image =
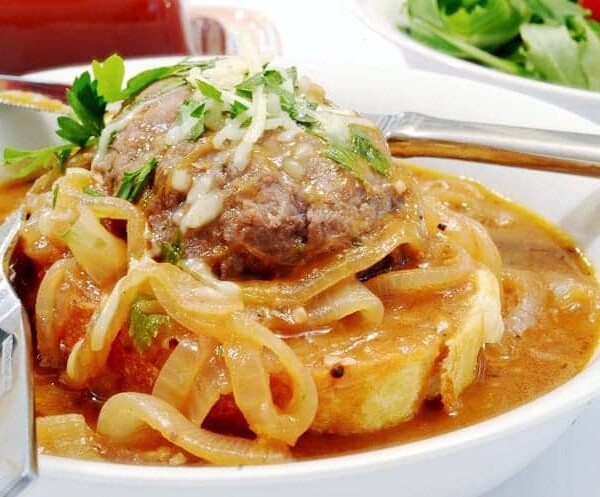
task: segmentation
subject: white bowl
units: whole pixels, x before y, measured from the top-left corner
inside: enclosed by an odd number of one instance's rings
[[[161,497],[175,493],[179,497],[201,496],[300,497],[363,496],[373,494],[380,496],[404,495],[412,497],[473,497],[491,489],[527,465],[564,432],[590,400],[600,392],[600,359],[595,359],[583,372],[557,389],[510,412],[453,432],[389,448],[342,456],[286,464],[251,467],[144,467],[73,460],[41,455],[40,460],[40,477],[25,494],[29,497]],[[448,117],[530,126],[541,123],[550,128],[600,133],[600,127],[574,114],[524,95],[463,79],[395,67],[341,66],[329,61],[295,62],[300,72],[323,84],[334,101],[357,110],[380,112],[412,110]],[[481,180],[499,192],[543,213],[549,220],[570,230],[596,265],[600,266],[600,223],[594,213],[600,204],[600,181],[585,178],[452,161],[429,161],[421,158],[418,163],[434,165]],[[14,136],[29,129],[18,112],[0,108],[0,147],[7,144],[3,131],[11,129]],[[41,74],[48,79],[69,82],[77,70],[56,70]],[[164,61],[133,61],[128,70],[135,71],[149,64],[155,65]]]
[[[506,73],[455,57],[430,47],[414,39],[404,32],[397,28],[400,6],[407,0],[354,0],[355,13],[373,30],[388,39],[400,48],[407,63],[412,67],[423,70],[461,76],[480,81],[490,83],[537,97],[561,106],[597,122],[600,122],[600,92],[578,89],[531,79]]]

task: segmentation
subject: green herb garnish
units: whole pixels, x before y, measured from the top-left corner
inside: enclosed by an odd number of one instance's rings
[[[327,157],[348,169],[364,184],[368,184],[365,172],[367,167],[382,175],[387,176],[391,175],[391,165],[389,160],[385,154],[379,149],[374,144],[370,137],[364,129],[357,125],[349,125],[350,137],[348,143],[341,144],[329,143],[326,153]]]
[[[115,102],[123,99],[125,94],[121,87],[124,79],[125,68],[124,60],[119,56],[115,54],[110,56],[102,62],[95,60],[91,63],[94,77],[98,83],[97,89],[99,94],[104,98],[107,103]]]
[[[178,230],[171,243],[165,243],[161,244],[161,260],[177,266],[181,261],[183,257],[184,251],[184,246],[182,237],[180,232]]]
[[[3,152],[3,166],[9,166],[23,164],[14,174],[14,178],[21,178],[25,177],[39,169],[49,169],[55,166],[62,171],[64,163],[70,155],[74,147],[68,144],[34,150],[26,150],[7,147]]]
[[[95,189],[88,185],[88,186],[83,187],[82,191],[87,195],[95,197],[99,197],[106,196],[101,192]]]
[[[230,110],[230,115],[231,119],[234,119],[239,115],[248,110],[248,106],[247,106],[239,100],[235,100],[232,104]]]
[[[98,93],[98,81],[92,80],[89,72],[85,72],[76,78],[71,89],[67,91],[67,100],[73,111],[75,117],[60,116],[58,119],[59,129],[57,133],[60,137],[80,147],[86,146],[92,137],[99,137],[104,127],[104,116],[106,109],[106,100]]]
[[[371,168],[377,172],[385,176],[389,176],[391,173],[391,165],[387,156],[379,149],[374,145],[372,139],[362,127],[355,125],[350,125],[351,143],[351,149],[358,155],[367,161]]]
[[[129,322],[129,335],[132,339],[137,350],[142,354],[146,351],[158,334],[161,326],[167,326],[171,323],[169,316],[163,314],[149,313],[144,312],[144,300],[139,300],[132,305]]]
[[[222,92],[217,88],[215,86],[204,80],[197,80],[196,84],[201,93],[207,98],[220,102],[222,102]]]
[[[52,208],[54,209],[56,206],[57,201],[59,192],[59,185],[57,184],[53,187],[52,194]]]
[[[360,160],[350,147],[346,145],[329,144],[326,151],[326,156],[352,172],[358,180],[365,184],[368,184],[364,174],[363,165]]]
[[[178,109],[178,113],[174,125],[174,129],[181,128],[187,132],[186,139],[189,141],[195,141],[202,135],[205,129],[206,104],[190,100],[184,100]]]
[[[122,182],[116,194],[117,197],[125,199],[131,202],[135,202],[142,190],[150,180],[151,176],[157,165],[157,159],[153,157],[146,162],[142,167],[134,171],[124,173]]]

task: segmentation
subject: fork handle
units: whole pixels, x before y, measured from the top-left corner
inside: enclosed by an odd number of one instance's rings
[[[406,113],[398,126],[387,135],[393,155],[406,157],[420,156],[454,158],[484,162],[492,162],[534,169],[540,169],[566,173],[600,177],[600,135],[534,129],[491,124],[456,121],[432,117],[414,113]]]

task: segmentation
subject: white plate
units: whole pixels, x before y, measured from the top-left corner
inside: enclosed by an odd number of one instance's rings
[[[298,497],[363,496],[373,492],[383,497],[401,494],[413,497],[466,497],[479,495],[497,485],[533,460],[565,430],[581,410],[600,390],[600,360],[596,360],[578,376],[552,392],[513,411],[457,431],[396,447],[334,458],[258,467],[214,467],[192,468],[145,467],[78,461],[46,456],[40,458],[41,477],[29,490],[27,497],[101,497],[161,497],[175,491],[179,497],[206,495],[260,497]],[[575,115],[524,95],[453,77],[391,67],[344,66],[328,61],[292,61],[305,74],[326,87],[331,98],[342,105],[364,111],[381,112],[412,110],[448,117],[531,126],[543,124],[549,128],[600,133],[600,127]],[[569,229],[585,247],[594,263],[600,267],[600,222],[593,212],[600,204],[600,182],[591,179],[450,161],[429,161],[422,159],[421,164],[437,164],[445,169],[477,178],[500,192],[545,214],[548,219]],[[13,127],[14,137],[27,131],[22,121],[13,121],[10,116],[16,112],[3,109],[3,128]],[[48,79],[69,82],[77,70],[56,70],[42,74]],[[133,61],[128,69],[133,73],[146,65],[149,61]],[[0,126],[0,147],[7,143]]]
[[[395,44],[401,49],[407,63],[414,68],[448,74],[458,75],[483,82],[490,83],[538,97],[566,108],[596,122],[600,122],[600,92],[588,91],[535,80],[506,73],[448,55],[441,51],[432,48],[414,39],[396,27],[401,5],[407,0],[354,0],[356,13],[370,28]]]

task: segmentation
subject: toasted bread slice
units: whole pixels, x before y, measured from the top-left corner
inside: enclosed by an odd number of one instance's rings
[[[364,433],[374,431],[406,421],[416,413],[425,397],[440,394],[445,405],[451,408],[456,404],[461,393],[475,378],[479,353],[487,342],[497,341],[504,331],[500,310],[500,289],[496,278],[488,269],[476,269],[469,283],[460,291],[443,292],[433,298],[413,298],[400,304],[388,302],[386,306],[389,310],[380,329],[366,330],[347,322],[329,331],[287,341],[304,363],[310,368],[318,388],[319,406],[311,431],[340,434]]]

